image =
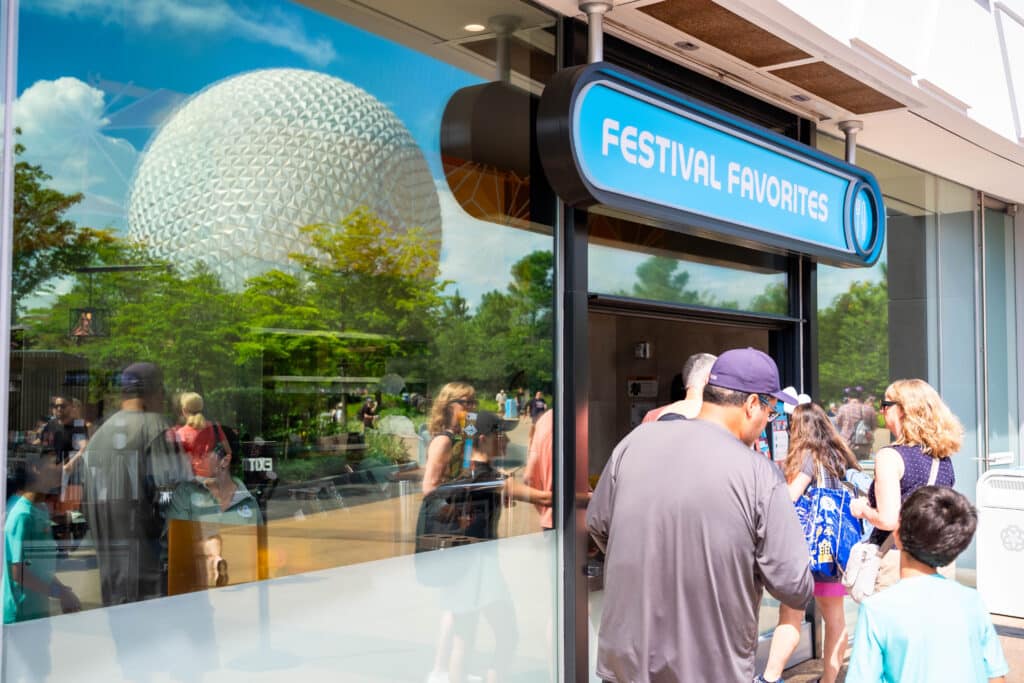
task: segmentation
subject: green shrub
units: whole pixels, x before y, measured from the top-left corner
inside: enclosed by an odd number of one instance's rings
[[[348,455],[334,455],[305,458],[296,458],[285,461],[280,459],[275,465],[275,472],[282,483],[298,483],[340,474],[346,471],[346,465],[351,464]]]
[[[379,433],[375,430],[366,430],[365,435],[367,447],[365,459],[370,459],[384,463],[394,464],[408,460],[408,454],[401,439],[392,435]]]

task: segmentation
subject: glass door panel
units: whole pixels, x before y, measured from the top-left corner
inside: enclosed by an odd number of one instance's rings
[[[985,293],[985,364],[987,416],[986,448],[984,468],[1017,464],[1019,458],[1018,425],[1016,310],[1016,297],[1014,287],[1014,247],[1013,218],[1003,211],[984,207],[983,229]]]

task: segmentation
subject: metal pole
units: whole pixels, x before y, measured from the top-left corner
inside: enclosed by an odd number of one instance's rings
[[[986,229],[986,200],[984,192],[978,191],[978,200],[977,243],[978,247],[977,264],[978,281],[980,286],[980,300],[977,310],[977,317],[980,336],[979,352],[981,367],[981,385],[979,393],[981,397],[981,416],[978,427],[981,437],[982,452],[977,465],[978,478],[986,472],[991,459],[990,442],[990,419],[988,341],[988,332],[987,328],[988,314],[986,247],[987,240]]]
[[[608,0],[580,0],[579,7],[587,16],[588,22],[588,63],[599,62],[603,60],[603,17],[605,13],[613,9],[613,3]]]
[[[508,84],[511,80],[511,38],[522,22],[521,18],[513,15],[498,15],[489,20],[489,26],[495,35],[495,56],[496,80]]]
[[[838,122],[838,127],[845,135],[845,153],[846,161],[852,164],[856,164],[856,139],[857,133],[863,129],[863,122],[859,120],[847,120]]]
[[[3,104],[2,145],[0,181],[0,333],[7,342],[0,346],[7,351],[0,354],[0,386],[4,389],[0,395],[0,466],[6,473],[8,460],[9,428],[8,419],[12,395],[8,389],[10,385],[10,343],[12,331],[12,292],[13,260],[14,148],[16,143],[14,134],[13,107],[16,97],[17,32],[18,0],[0,0],[0,57],[3,67]],[[7,494],[5,477],[0,479],[0,500],[6,500]],[[0,624],[0,661],[3,661],[3,630]],[[0,527],[6,522],[5,508],[0,508]],[[0,534],[0,557],[4,551],[2,534]]]

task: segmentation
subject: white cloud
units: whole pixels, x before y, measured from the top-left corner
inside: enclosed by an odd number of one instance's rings
[[[106,135],[102,131],[109,121],[105,113],[106,104],[103,92],[75,78],[63,77],[52,81],[40,80],[24,90],[14,105],[14,122],[22,131],[19,141],[26,147],[25,159],[40,166],[53,177],[47,184],[65,193],[83,193],[86,197],[70,213],[71,219],[95,227],[114,226],[123,228],[124,203],[130,180],[138,155],[137,151],[128,141]]]
[[[23,9],[38,11],[57,16],[93,19],[145,30],[172,28],[192,33],[219,34],[230,33],[249,40],[287,49],[300,55],[315,65],[324,66],[337,59],[337,52],[327,38],[308,36],[298,18],[276,9],[258,15],[243,9],[233,7],[224,0],[207,0],[203,2],[192,0],[84,0],[23,0]]]

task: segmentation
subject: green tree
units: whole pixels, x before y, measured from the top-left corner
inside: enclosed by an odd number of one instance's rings
[[[475,310],[471,311],[458,291],[444,300],[423,366],[423,375],[433,387],[454,380],[467,380],[483,391],[513,388],[513,384],[549,391],[552,385],[553,329],[553,256],[550,250],[538,250],[528,254],[513,264],[510,270],[511,280],[505,291],[494,290],[484,294]]]
[[[16,162],[14,179],[12,293],[16,314],[24,309],[25,296],[44,291],[46,285],[56,277],[73,273],[77,269],[89,264],[101,243],[113,240],[113,232],[80,227],[65,214],[83,199],[83,194],[65,194],[47,185],[52,178],[42,167],[21,159]],[[20,157],[25,151],[24,146],[17,142],[14,152]]]
[[[786,282],[779,282],[768,285],[762,293],[754,297],[749,306],[749,311],[784,315],[788,313],[789,307],[788,297],[789,293]]]
[[[710,292],[690,288],[691,273],[685,269],[680,270],[682,263],[675,259],[666,257],[652,256],[640,264],[636,269],[636,278],[631,292],[621,291],[619,295],[655,301],[731,309],[739,308],[738,302],[730,300],[720,300]]]
[[[655,256],[647,259],[636,268],[636,281],[633,285],[632,292],[623,295],[649,300],[689,304],[703,304],[699,290],[686,289],[690,282],[690,273],[685,270],[679,270],[680,263],[676,259]]]
[[[475,333],[472,314],[465,298],[456,290],[451,296],[445,297],[438,315],[436,329],[430,343],[430,352],[417,369],[417,374],[429,379],[431,385],[439,385],[451,380],[478,380],[480,362],[474,354],[481,347],[474,343]]]
[[[889,382],[888,331],[888,292],[887,281],[883,270],[883,279],[878,282],[853,282],[847,291],[836,297],[830,306],[819,311],[818,321],[819,373],[821,401],[842,401],[844,387],[860,385],[867,392],[880,396]]]
[[[100,265],[115,265],[123,267],[115,272],[101,272],[75,275],[69,291],[59,296],[52,307],[32,310],[24,317],[30,328],[33,346],[85,355],[92,370],[92,399],[97,400],[111,389],[110,379],[118,370],[135,361],[147,360],[159,363],[164,373],[165,383],[172,392],[190,390],[202,393],[238,384],[235,345],[239,339],[241,315],[237,294],[224,291],[217,277],[201,264],[184,275],[167,264],[153,263],[143,251],[120,240],[111,240],[104,250],[94,250],[93,255]],[[108,335],[83,339],[68,337],[69,311],[87,306],[96,308]]]
[[[416,226],[398,232],[364,206],[334,224],[317,224],[304,227],[302,231],[319,254],[315,255],[291,254],[292,259],[302,266],[329,325],[334,328],[389,335],[399,338],[426,339],[432,331],[433,318],[441,304],[441,293],[447,283],[437,280],[440,241]]]

